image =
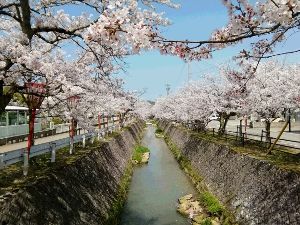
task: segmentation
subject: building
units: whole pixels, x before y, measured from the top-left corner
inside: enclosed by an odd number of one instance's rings
[[[29,118],[28,112],[28,108],[24,107],[16,106],[7,106],[5,109],[5,113],[0,114],[0,139],[15,136],[21,135],[28,134],[29,130],[28,124]],[[35,122],[35,132],[38,132],[42,130],[41,122],[40,118],[37,118]]]

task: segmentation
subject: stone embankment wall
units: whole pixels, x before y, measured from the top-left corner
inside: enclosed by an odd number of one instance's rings
[[[300,175],[295,172],[285,170],[278,167],[265,161],[256,159],[246,155],[240,154],[223,145],[193,137],[189,132],[165,122],[160,122],[159,126],[163,129],[165,133],[177,147],[181,150],[181,154],[189,160],[194,168],[204,180],[210,191],[218,197],[235,215],[240,224],[261,225],[283,225],[287,224],[300,225]]]
[[[35,183],[28,184],[24,187],[12,193],[7,194],[5,200],[0,201],[0,224],[3,225],[60,225],[97,225],[112,224],[110,217],[119,203],[119,190],[124,174],[131,162],[131,158],[134,146],[138,142],[143,126],[142,122],[137,122],[114,137],[110,141],[99,146],[99,148],[91,151],[90,154],[85,155],[74,162],[48,174],[39,178]]]

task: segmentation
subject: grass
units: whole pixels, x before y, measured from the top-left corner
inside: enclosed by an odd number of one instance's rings
[[[212,223],[211,219],[207,218],[201,222],[201,225],[212,225]]]
[[[143,154],[147,152],[150,152],[150,150],[146,147],[139,145],[135,148],[132,159],[138,161],[136,162],[141,163]]]
[[[21,162],[11,165],[1,170],[0,175],[0,195],[5,193],[8,191],[12,191],[16,190],[29,183],[33,182],[43,177],[47,174],[66,166],[72,164],[82,157],[83,157],[91,151],[100,147],[104,143],[96,141],[92,144],[90,144],[84,148],[77,144],[75,146],[75,151],[71,156],[69,153],[69,147],[62,148],[56,151],[56,162],[51,164],[50,160],[51,156],[50,153],[44,154],[30,159],[30,164],[28,174],[27,176],[24,176],[22,167],[23,163]]]
[[[206,191],[207,192],[202,192],[200,195],[200,200],[206,208],[210,214],[218,216],[222,215],[224,209],[222,205],[220,203],[217,198],[214,197],[211,193]]]

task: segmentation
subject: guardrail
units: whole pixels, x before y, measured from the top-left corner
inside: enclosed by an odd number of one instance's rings
[[[69,137],[53,141],[46,143],[41,144],[32,146],[30,151],[30,155],[29,158],[30,158],[47,153],[51,153],[51,162],[55,162],[55,159],[56,151],[62,148],[70,145],[70,139]],[[103,137],[108,134],[111,133],[117,129],[120,129],[120,125],[114,125],[109,127],[103,128],[97,131],[97,133],[94,132],[86,133],[79,135],[74,136],[74,143],[77,143],[82,142],[83,146],[85,146],[86,141],[89,140],[93,141],[96,136],[97,136],[99,140],[102,136]],[[7,166],[24,160],[24,155],[26,148],[22,148],[22,149],[15,150],[7,152],[0,154],[0,169],[2,169]]]

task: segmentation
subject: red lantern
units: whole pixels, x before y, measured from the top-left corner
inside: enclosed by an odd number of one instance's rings
[[[26,99],[29,110],[30,115],[29,124],[29,134],[28,139],[27,154],[28,160],[30,153],[30,149],[33,143],[34,127],[34,123],[36,115],[36,109],[39,109],[44,99],[45,95],[45,85],[44,83],[40,83],[28,82],[29,83],[25,83],[25,92],[27,95],[27,99]]]
[[[71,109],[74,109],[79,101],[80,99],[81,98],[77,95],[72,96],[68,97],[67,102],[68,100],[68,104]]]
[[[27,94],[27,99],[26,99],[29,109],[39,109],[44,99],[46,90],[45,87],[46,86],[44,83],[40,83],[28,82],[29,83],[25,83],[24,87],[25,87],[24,93]]]

